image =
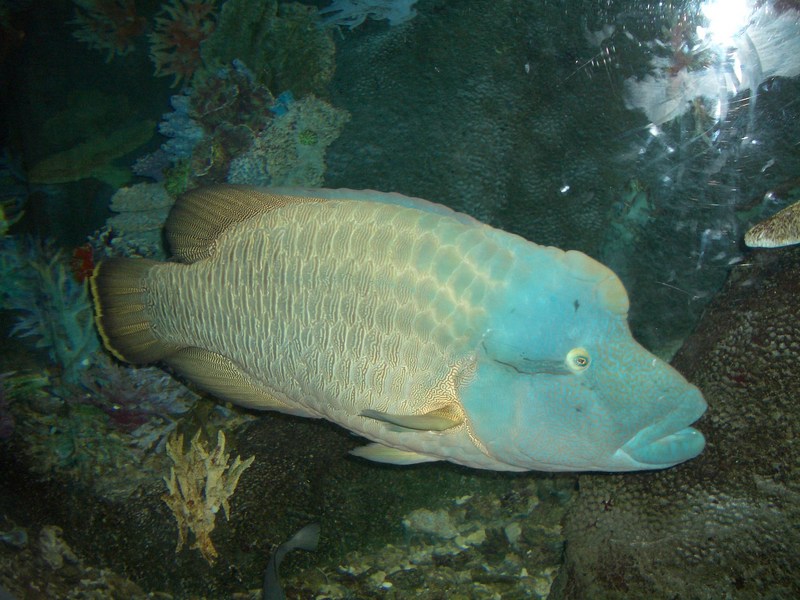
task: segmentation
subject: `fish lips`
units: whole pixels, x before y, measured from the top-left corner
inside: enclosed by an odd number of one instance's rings
[[[707,405],[698,391],[656,423],[642,429],[620,448],[620,451],[644,467],[665,468],[692,459],[701,453],[705,446],[705,439],[702,433],[689,425],[699,419],[706,410]]]

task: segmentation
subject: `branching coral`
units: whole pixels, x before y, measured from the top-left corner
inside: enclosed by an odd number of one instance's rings
[[[183,451],[183,435],[172,436],[167,442],[166,451],[173,462],[168,479],[164,477],[169,493],[162,497],[173,513],[177,521],[179,536],[176,552],[186,543],[189,529],[194,533],[195,543],[190,547],[198,549],[206,560],[213,565],[218,555],[210,537],[215,525],[216,514],[221,506],[225,512],[226,518],[230,518],[229,500],[237,487],[240,476],[254,462],[254,456],[242,461],[239,456],[228,466],[230,454],[225,451],[225,434],[219,430],[216,447],[210,454],[200,439],[200,431],[193,437],[188,452]]]
[[[151,57],[156,66],[156,76],[174,76],[173,87],[178,85],[184,79],[188,81],[201,64],[200,45],[215,29],[215,18],[214,13],[216,0],[172,0],[164,6],[163,13],[155,18],[155,31],[150,35],[151,45]]]
[[[15,284],[5,288],[0,296],[0,308],[17,311],[19,316],[11,333],[18,337],[36,339],[36,347],[46,349],[51,359],[62,371],[62,379],[66,384],[76,383],[82,370],[86,368],[90,357],[99,347],[85,285],[77,283],[71,276],[67,263],[59,253],[53,253],[32,243],[27,249],[21,245],[7,243],[0,265],[0,273],[5,281],[15,279]]]
[[[106,53],[106,62],[110,61],[114,56],[123,56],[134,50],[134,39],[144,32],[147,21],[136,13],[135,0],[73,0],[77,6],[75,18],[72,22],[77,28],[73,35],[78,40],[85,43],[90,47]]]

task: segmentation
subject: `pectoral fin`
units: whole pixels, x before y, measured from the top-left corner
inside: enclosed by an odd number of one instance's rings
[[[399,415],[387,413],[370,409],[363,410],[359,415],[392,424],[404,430],[431,431],[442,431],[459,425],[464,421],[446,407],[444,408],[435,410],[419,415]]]
[[[353,455],[377,462],[398,465],[408,465],[421,463],[438,461],[438,458],[422,454],[390,447],[376,443],[356,448],[351,451]]]

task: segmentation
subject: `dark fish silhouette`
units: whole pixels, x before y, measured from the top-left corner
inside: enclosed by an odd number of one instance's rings
[[[263,591],[263,600],[285,600],[285,595],[280,585],[278,570],[281,563],[286,554],[292,550],[299,549],[310,551],[316,550],[319,540],[320,526],[317,522],[306,526],[294,534],[290,539],[279,546],[271,556],[265,575]]]

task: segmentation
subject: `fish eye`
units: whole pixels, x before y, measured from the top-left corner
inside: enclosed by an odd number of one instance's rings
[[[590,364],[590,357],[588,351],[582,347],[578,347],[569,351],[566,358],[566,364],[570,370],[577,373],[585,370]]]

